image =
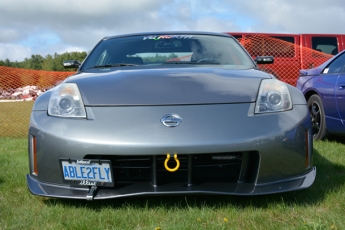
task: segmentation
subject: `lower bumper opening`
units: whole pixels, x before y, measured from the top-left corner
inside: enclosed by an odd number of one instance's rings
[[[117,155],[111,156],[103,155],[87,155],[84,159],[94,159],[111,160],[113,168],[113,176],[115,183],[114,188],[119,188],[136,183],[148,182],[153,186],[157,187],[174,183],[181,183],[185,186],[189,187],[196,186],[207,183],[219,183],[224,184],[239,183],[247,183],[254,184],[257,177],[259,162],[259,152],[240,152],[222,153],[200,154],[179,154],[177,157],[180,163],[179,169],[172,173],[165,168],[164,163],[167,157],[166,155],[161,155],[155,156],[151,155],[141,156],[123,156]],[[170,159],[167,164],[170,169],[176,167],[176,162]]]

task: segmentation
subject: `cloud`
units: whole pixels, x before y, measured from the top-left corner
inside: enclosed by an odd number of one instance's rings
[[[226,1],[229,7],[231,7],[242,14],[255,19],[253,24],[251,26],[251,30],[255,32],[289,33],[333,33],[337,34],[341,33],[345,33],[345,27],[341,26],[345,24],[345,5],[343,0],[333,0],[329,1],[317,0],[304,0],[299,2],[286,0],[262,0],[258,1],[252,1],[251,4],[245,4],[238,1]]]
[[[12,42],[17,40],[21,38],[21,34],[19,30],[12,28],[1,28],[0,26],[0,41],[3,42]]]
[[[30,57],[32,53],[30,48],[22,45],[10,43],[0,43],[0,60],[3,60],[8,59],[12,61],[21,61],[25,59]]]
[[[87,51],[91,50],[96,43],[102,38],[109,35],[148,31],[168,31],[194,30],[224,32],[237,32],[244,31],[282,33],[345,33],[345,5],[342,0],[331,0],[331,4],[323,0],[304,0],[299,2],[288,0],[266,0],[254,1],[232,0],[147,0],[143,1],[133,0],[120,1],[108,0],[93,1],[89,0],[52,0],[48,2],[44,0],[0,0],[0,43],[2,47],[0,59],[8,58],[12,60],[24,56],[9,48],[27,47],[31,54],[45,54],[49,51],[60,53],[73,47]]]

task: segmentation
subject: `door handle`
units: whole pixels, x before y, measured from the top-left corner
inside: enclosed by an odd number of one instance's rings
[[[344,90],[345,88],[345,84],[343,85],[338,85],[338,89],[340,90]]]
[[[345,82],[342,81],[337,83],[338,90],[344,90],[345,88]]]

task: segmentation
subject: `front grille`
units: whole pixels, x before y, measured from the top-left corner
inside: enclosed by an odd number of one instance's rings
[[[180,166],[178,170],[174,172],[170,172],[165,169],[164,165],[167,155],[162,155],[154,156],[150,155],[140,156],[121,156],[117,155],[111,156],[105,155],[101,156],[97,155],[87,155],[84,159],[104,159],[112,161],[113,172],[113,176],[115,184],[119,184],[141,182],[150,182],[152,185],[157,186],[178,182],[184,183],[188,186],[192,186],[210,182],[235,183],[240,182],[249,183],[253,183],[256,177],[259,161],[259,154],[256,152],[232,152],[230,153],[193,154],[178,154],[178,159],[180,162]],[[176,163],[172,155],[167,165],[171,168],[175,168]]]
[[[230,154],[217,154],[197,155],[193,157],[193,166],[194,164],[193,173],[193,182],[200,183],[205,180],[212,182],[237,182],[240,174],[243,153],[232,153]]]

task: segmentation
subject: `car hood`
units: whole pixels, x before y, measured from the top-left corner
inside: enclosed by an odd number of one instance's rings
[[[308,76],[312,76],[319,75],[323,70],[323,68],[321,68],[317,67],[317,68],[310,69],[300,70],[300,75],[301,77]]]
[[[269,74],[255,69],[239,70],[233,70],[218,68],[196,68],[191,67],[189,68],[132,69],[108,69],[100,70],[96,73],[81,73],[69,78],[66,82],[76,83],[78,86],[86,106],[135,105],[174,105],[183,104],[187,105],[196,104],[235,103],[255,102],[260,83],[263,78],[272,78]]]

